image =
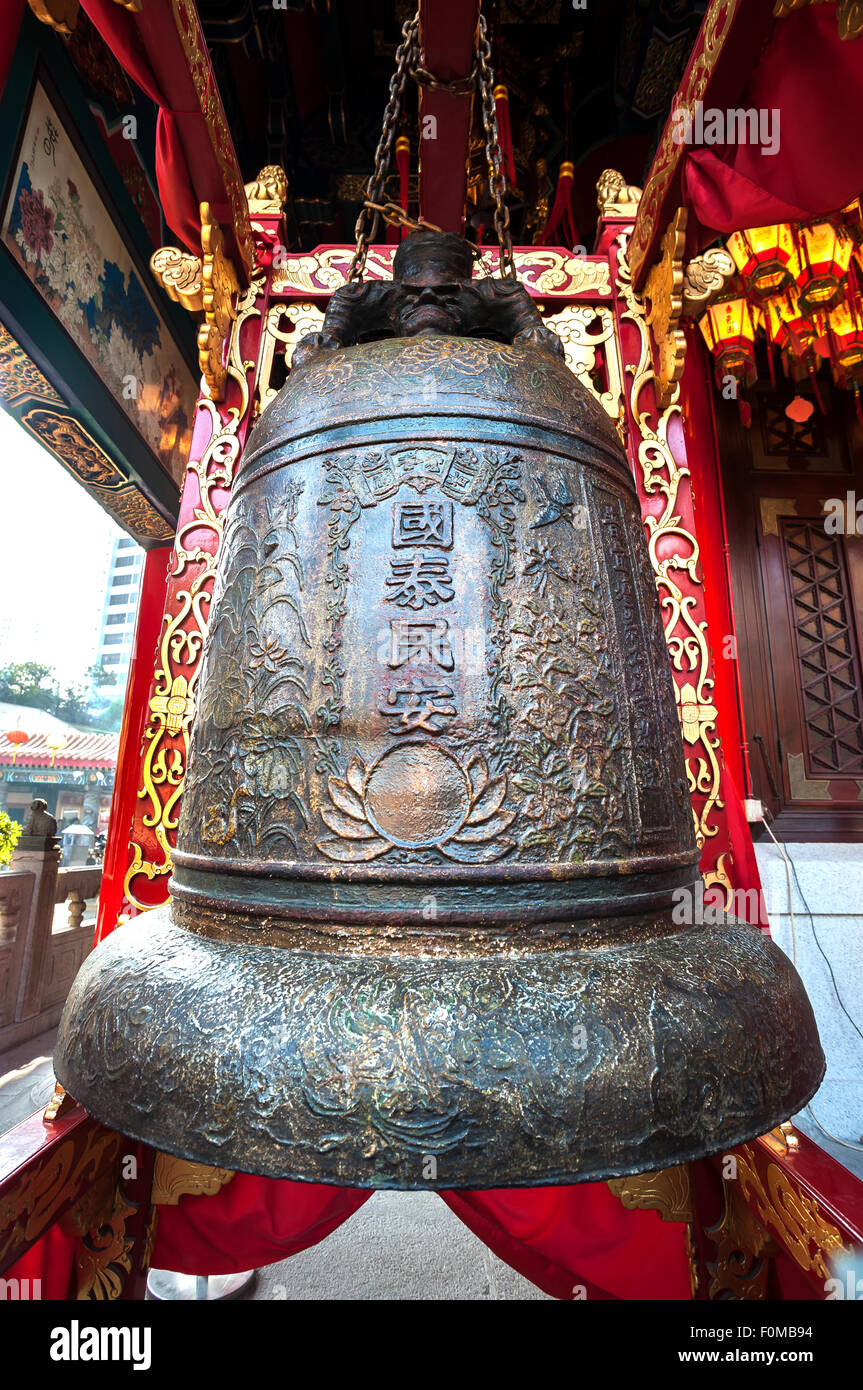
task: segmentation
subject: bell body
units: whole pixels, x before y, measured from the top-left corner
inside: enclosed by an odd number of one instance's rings
[[[253,1173],[357,1186],[446,1188],[571,1183],[666,1166],[735,1144],[784,1120],[812,1096],[824,1067],[810,1006],[791,963],[767,938],[746,924],[685,925],[679,904],[693,901],[698,860],[671,672],[637,498],[624,454],[608,418],[557,357],[535,344],[426,333],[324,351],[295,370],[252,436],[231,498],[201,675],[169,907],[116,931],[86,962],[68,1000],[54,1059],[59,1080],[95,1116],[168,1152]]]

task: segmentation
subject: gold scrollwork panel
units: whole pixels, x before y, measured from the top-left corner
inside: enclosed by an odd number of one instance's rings
[[[700,549],[696,536],[683,523],[684,489],[688,486],[689,468],[675,459],[668,437],[673,418],[681,414],[678,382],[673,383],[667,405],[652,407],[641,398],[647,387],[656,384],[644,304],[633,289],[627,256],[628,235],[624,232],[615,240],[618,248],[618,292],[624,304],[620,322],[632,324],[639,336],[639,359],[625,369],[631,376],[628,407],[637,429],[637,458],[644,495],[661,499],[661,510],[645,516],[649,552],[655,575],[675,684],[686,754],[687,779],[690,793],[695,799],[693,813],[699,848],[720,832],[713,813],[724,806],[719,796],[721,779],[720,751],[706,620],[700,617],[701,603]],[[704,873],[705,886],[722,888],[728,905],[732,887],[728,872],[728,854],[719,854],[713,869]],[[679,580],[685,577],[695,592],[687,592]]]
[[[254,305],[263,283],[257,276],[240,299],[232,329],[225,371],[237,389],[237,403],[220,409],[211,399],[202,396],[199,404],[210,416],[213,431],[200,459],[190,461],[189,470],[196,477],[199,500],[190,519],[177,531],[170,579],[173,595],[163,621],[148,725],[145,731],[143,761],[138,797],[142,809],[137,813],[131,841],[132,854],[125,881],[126,899],[142,911],[154,905],[137,897],[134,882],[140,877],[165,884],[165,900],[172,863],[170,835],[176,830],[187,765],[189,732],[194,714],[199,660],[207,630],[210,598],[215,577],[224,524],[224,507],[217,504],[217,495],[230,490],[240,451],[239,427],[249,413],[250,397],[247,374],[252,364],[244,360],[239,347],[243,325],[261,311]],[[144,847],[136,830],[138,822],[156,839],[156,853]],[[207,550],[199,542],[202,527],[212,532],[216,544]]]

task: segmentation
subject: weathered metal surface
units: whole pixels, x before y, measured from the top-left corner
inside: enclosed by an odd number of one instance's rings
[[[491,1186],[582,1181],[679,1162],[764,1131],[798,1109],[816,1088],[824,1065],[810,1008],[790,963],[760,934],[739,925],[678,931],[671,921],[672,893],[696,882],[698,860],[668,659],[635,491],[614,427],[561,361],[559,347],[520,286],[469,282],[469,258],[449,239],[410,238],[398,252],[395,282],[348,286],[334,296],[322,332],[296,349],[292,376],[251,437],[230,504],[201,679],[173,883],[172,923],[162,912],[116,934],[91,957],[69,998],[54,1059],[60,1081],[100,1119],[182,1157],[285,1177],[373,1186]]]
[[[58,1047],[68,1057],[70,1021],[75,1030],[75,1084],[93,1114],[185,1158],[276,1176],[371,1187],[474,1187],[570,1183],[658,1168],[726,1147],[773,1127],[821,1078],[811,1012],[789,959],[751,926],[730,924],[589,947],[510,938],[421,956],[397,949],[366,955],[362,942],[303,950],[209,939],[173,925],[164,909],[116,933],[98,949],[102,967],[76,984]]]

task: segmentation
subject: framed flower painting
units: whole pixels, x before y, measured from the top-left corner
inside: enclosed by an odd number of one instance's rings
[[[198,385],[148,285],[146,269],[116,221],[44,81],[39,76],[34,83],[15,162],[0,216],[0,235],[4,245],[171,478],[179,483],[188,458]]]

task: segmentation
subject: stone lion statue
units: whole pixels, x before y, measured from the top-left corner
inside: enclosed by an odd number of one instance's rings
[[[638,204],[643,190],[640,187],[626,184],[621,173],[612,169],[605,169],[597,183],[597,202],[600,212],[608,212],[613,206],[630,211]]]
[[[245,192],[250,205],[250,211],[261,213],[265,211],[280,212],[286,200],[288,191],[288,180],[284,170],[278,165],[269,165],[261,169],[256,179],[245,185]]]
[[[23,830],[24,835],[38,838],[47,839],[56,835],[57,829],[57,821],[47,810],[47,801],[37,798],[30,802],[30,814]]]

